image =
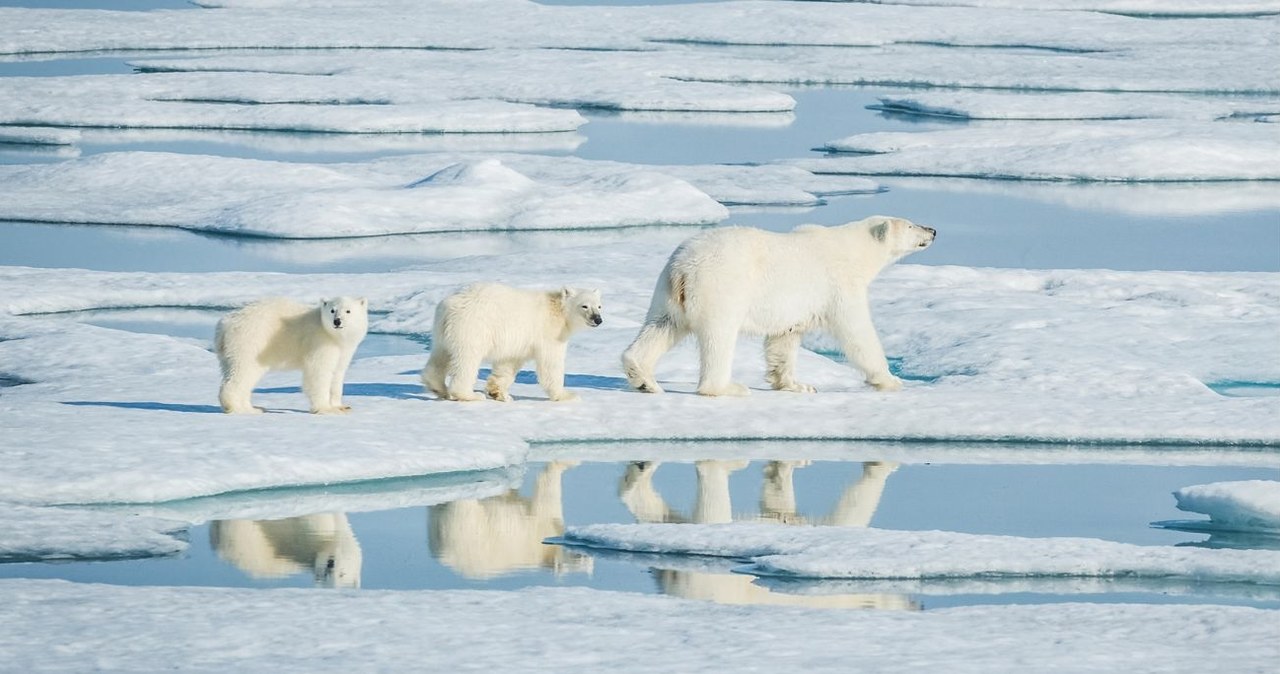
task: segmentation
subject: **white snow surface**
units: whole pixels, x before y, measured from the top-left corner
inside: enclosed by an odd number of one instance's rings
[[[1184,181],[1280,180],[1280,135],[1271,124],[1163,120],[1159,122],[1144,121],[1051,123],[1015,122],[973,125],[962,128],[917,133],[885,132],[861,134],[828,143],[823,149],[854,156],[799,160],[795,164],[816,173],[871,175],[907,175],[1066,181],[1170,182]]]
[[[625,551],[685,555],[705,555],[746,560],[740,571],[754,575],[833,579],[928,579],[1030,577],[1117,577],[1253,583],[1280,586],[1280,552],[1269,550],[1217,550],[1193,547],[1143,546],[1084,538],[1031,538],[936,531],[898,531],[856,527],[782,526],[775,524],[735,523],[731,524],[601,524],[568,528],[562,538],[571,544]]]
[[[66,146],[75,144],[81,138],[78,131],[67,129],[57,129],[33,127],[7,126],[0,128],[0,146],[10,145]]]
[[[1178,509],[1208,515],[1214,524],[1236,530],[1280,533],[1280,482],[1264,480],[1223,482],[1185,487],[1174,492]]]
[[[1093,11],[1135,16],[1166,17],[1245,16],[1280,13],[1280,4],[1273,0],[1023,0],[824,0],[834,2],[861,2],[890,5],[1005,8],[1050,11]],[[282,3],[289,0],[202,0],[196,4],[207,6],[269,6]]]
[[[0,658],[20,671],[62,671],[97,666],[128,670],[183,668],[207,671],[258,670],[328,672],[399,670],[407,665],[430,671],[504,670],[563,671],[566,667],[628,672],[720,672],[728,670],[847,671],[850,661],[877,672],[916,672],[924,668],[960,672],[1041,672],[1202,671],[1208,662],[1219,672],[1265,672],[1280,655],[1273,636],[1280,627],[1280,612],[1232,606],[1067,604],[969,607],[920,612],[846,611],[780,607],[736,606],[577,588],[537,588],[506,592],[460,591],[321,591],[294,589],[133,588],[46,581],[0,581]],[[328,626],[321,630],[300,616],[324,616]]]

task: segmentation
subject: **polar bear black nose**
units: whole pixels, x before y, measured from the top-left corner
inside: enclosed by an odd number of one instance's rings
[[[929,227],[923,227],[923,229],[929,233],[932,236],[936,237],[936,229]]]
[[[333,323],[335,328],[340,328],[342,324],[342,319],[340,318],[336,318],[335,316]]]
[[[601,325],[603,321],[602,316],[598,314],[593,314],[591,317],[591,323],[592,327]]]

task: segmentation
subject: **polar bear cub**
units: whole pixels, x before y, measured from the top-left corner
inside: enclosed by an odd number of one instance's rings
[[[252,303],[219,320],[215,335],[215,349],[223,372],[219,400],[225,413],[261,413],[262,409],[251,406],[250,397],[254,387],[269,370],[303,370],[302,388],[310,402],[310,412],[320,414],[345,413],[351,409],[342,404],[343,385],[347,369],[358,346],[367,333],[367,302],[364,298],[339,297],[309,306],[284,298],[271,298]]]
[[[809,393],[816,389],[795,380],[794,363],[801,339],[807,330],[825,330],[838,340],[849,362],[864,373],[869,384],[882,391],[900,390],[903,382],[891,373],[871,318],[868,300],[868,285],[884,267],[909,254],[930,246],[937,232],[899,217],[876,216],[834,227],[806,225],[784,234],[749,228],[721,228],[696,235],[677,246],[660,275],[642,330],[623,355],[623,368],[629,383],[642,392],[661,393],[652,371],[661,356],[691,332],[699,342],[700,364],[698,393],[711,396],[747,394],[747,387],[730,381],[735,345],[740,332],[765,336],[766,377],[773,389]]]
[[[532,358],[535,362],[538,381],[552,401],[577,400],[578,396],[563,389],[566,348],[570,335],[583,328],[600,326],[602,306],[600,291],[568,288],[550,291],[524,290],[493,283],[472,285],[444,299],[435,310],[431,355],[422,372],[424,386],[441,398],[462,401],[482,400],[473,389],[481,362],[488,361],[493,366],[485,388],[489,398],[506,402],[511,400],[508,390],[521,366]]]

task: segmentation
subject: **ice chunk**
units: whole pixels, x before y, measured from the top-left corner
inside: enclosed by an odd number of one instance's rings
[[[152,517],[123,516],[109,511],[71,508],[45,508],[5,505],[0,507],[0,563],[15,562],[125,559],[176,555],[186,550],[187,544],[183,537],[175,536],[186,528],[183,522]]]
[[[1280,481],[1252,480],[1236,482],[1223,482],[1185,487],[1174,492],[1178,509],[1208,515],[1215,526],[1237,531],[1260,531],[1280,534]]]
[[[880,103],[871,108],[899,114],[967,119],[1077,120],[1092,119],[1104,120],[1172,118],[1177,119],[1215,120],[1225,118],[1244,118],[1263,119],[1270,115],[1280,114],[1280,97],[1221,98],[1196,97],[1162,94],[1108,93],[1086,92],[1026,93],[1015,96],[1004,93],[973,91],[921,92],[906,96],[880,97]]]
[[[1012,578],[1039,576],[1156,578],[1280,585],[1280,550],[1216,550],[1183,547],[1141,546],[1084,538],[1028,538],[935,531],[899,531],[853,527],[821,527],[736,523],[732,524],[606,524],[567,528],[564,540],[573,544],[619,550],[686,555],[707,555],[750,560],[744,571],[752,574],[812,578],[899,579]]]
[[[797,165],[817,173],[936,176],[1060,181],[1111,181],[1128,182],[1280,180],[1280,136],[1263,124],[1217,122],[1131,121],[1039,124],[1010,122],[919,133],[890,132],[863,134],[827,143],[825,150],[860,155],[799,161]]]

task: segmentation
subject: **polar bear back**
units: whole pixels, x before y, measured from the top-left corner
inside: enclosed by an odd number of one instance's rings
[[[285,298],[268,298],[246,306],[228,315],[219,322],[215,339],[220,358],[229,359],[250,357],[262,366],[274,370],[302,369],[305,357],[320,348],[342,348],[323,328],[320,306],[307,305]]]
[[[433,329],[436,342],[451,348],[468,348],[483,353],[496,360],[531,357],[540,346],[567,341],[570,327],[558,292],[521,289],[494,283],[473,284],[446,299],[437,306]]]
[[[672,254],[666,274],[671,288],[672,313],[690,324],[705,324],[710,321],[741,325],[742,331],[766,335],[788,330],[819,327],[824,317],[839,309],[838,303],[863,296],[870,279],[866,272],[869,266],[856,263],[861,256],[879,257],[878,251],[861,249],[873,248],[870,238],[856,230],[810,226],[787,233],[777,233],[751,228],[727,228],[709,231],[687,240]],[[878,270],[882,263],[870,267]]]

